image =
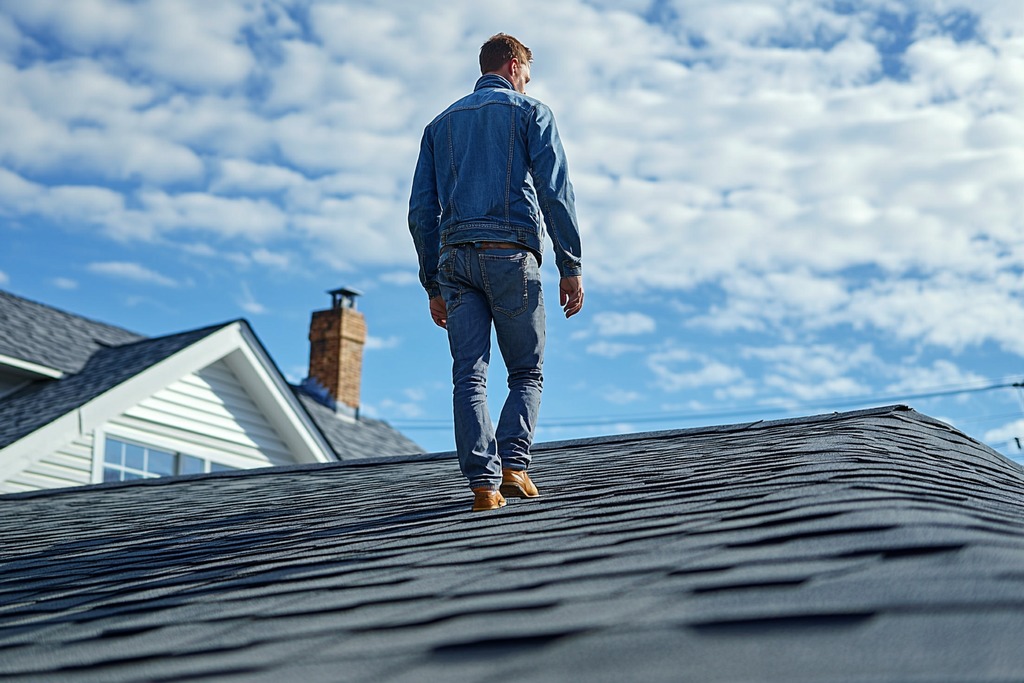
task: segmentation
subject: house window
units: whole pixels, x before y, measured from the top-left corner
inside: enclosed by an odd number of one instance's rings
[[[105,438],[103,482],[134,480],[184,474],[195,474],[239,469],[200,457],[168,451],[109,437]]]

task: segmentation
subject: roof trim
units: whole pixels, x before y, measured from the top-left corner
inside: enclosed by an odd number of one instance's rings
[[[33,379],[60,379],[66,374],[59,369],[46,366],[10,356],[4,354],[0,354],[0,367],[12,370],[17,374],[24,375]]]

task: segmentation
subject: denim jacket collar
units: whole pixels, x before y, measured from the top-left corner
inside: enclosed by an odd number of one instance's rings
[[[483,74],[477,81],[474,88],[474,92],[483,88],[498,88],[514,90],[514,88],[512,84],[502,76],[495,74]]]

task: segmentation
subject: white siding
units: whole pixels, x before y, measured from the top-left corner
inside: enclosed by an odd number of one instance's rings
[[[81,437],[34,463],[29,467],[0,483],[0,493],[8,493],[32,490],[67,487],[91,483],[92,475],[92,461],[93,439],[91,434]]]
[[[111,436],[124,438],[161,448],[206,458],[239,468],[245,468],[296,463],[295,459],[285,444],[252,400],[234,373],[225,362],[220,361],[200,371],[186,376],[109,421],[102,429]],[[75,440],[0,483],[0,493],[4,493],[92,484],[94,437],[89,434]]]
[[[127,428],[131,434],[150,434],[160,439],[158,445],[171,441],[180,452],[218,459],[237,467],[252,467],[296,463],[294,458],[281,438],[269,424],[227,364],[220,361],[198,372],[186,376],[148,398],[108,423],[107,430],[116,437],[120,428]]]

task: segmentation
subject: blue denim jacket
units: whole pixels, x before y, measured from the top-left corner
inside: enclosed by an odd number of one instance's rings
[[[475,241],[506,241],[522,244],[541,258],[544,223],[553,243],[557,268],[562,277],[581,274],[581,243],[566,159],[551,110],[537,99],[518,93],[506,79],[491,73],[478,79],[474,92],[452,104],[425,128],[410,197],[409,225],[419,258],[421,282],[431,298],[440,294],[437,278],[439,255],[444,246]]]

